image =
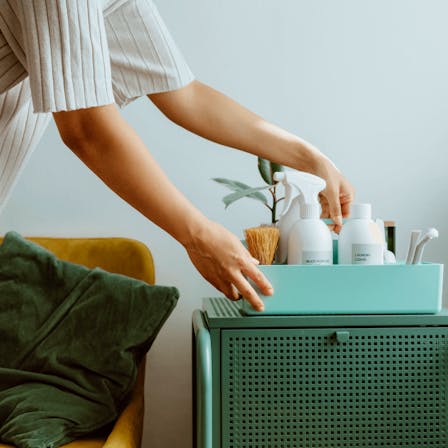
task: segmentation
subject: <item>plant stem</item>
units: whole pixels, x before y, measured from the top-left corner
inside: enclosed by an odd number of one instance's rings
[[[276,218],[277,204],[286,198],[284,197],[277,199],[276,195],[277,191],[276,190],[277,184],[274,184],[272,188],[269,189],[273,199],[273,203],[272,207],[268,207],[271,211],[271,218],[272,224],[276,224],[278,221]]]
[[[272,224],[275,224],[277,222],[276,217],[276,208],[277,204],[276,195],[276,185],[274,184],[272,188],[269,189],[270,192],[272,196],[273,202],[272,200],[271,215],[271,220]]]

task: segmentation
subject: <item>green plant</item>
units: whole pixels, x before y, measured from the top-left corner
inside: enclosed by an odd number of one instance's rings
[[[258,169],[259,173],[266,185],[256,187],[252,187],[242,182],[225,178],[213,178],[214,181],[223,185],[233,191],[229,194],[223,197],[223,201],[226,209],[230,205],[240,199],[245,198],[256,200],[263,203],[270,211],[272,224],[277,223],[277,204],[285,198],[277,198],[277,183],[273,179],[273,174],[278,171],[283,171],[284,167],[280,164],[274,163],[258,157]],[[268,190],[270,194],[270,202],[262,191]]]

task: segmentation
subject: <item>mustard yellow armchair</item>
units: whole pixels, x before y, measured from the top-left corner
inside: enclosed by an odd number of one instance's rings
[[[28,239],[44,247],[54,253],[58,258],[85,266],[89,268],[99,267],[110,272],[126,275],[154,285],[155,273],[152,255],[149,249],[142,243],[133,239],[121,238],[63,238],[29,237]],[[116,422],[109,436],[103,439],[93,438],[85,438],[66,444],[63,448],[139,448],[141,444],[144,410],[145,358],[139,368],[137,380],[130,401]],[[0,444],[0,448],[15,448],[10,445]],[[0,237],[0,243],[4,240]]]

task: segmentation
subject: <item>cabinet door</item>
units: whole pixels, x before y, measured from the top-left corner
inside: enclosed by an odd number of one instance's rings
[[[448,448],[448,327],[423,327],[409,328],[397,327],[393,328],[370,328],[222,330],[222,360],[222,448],[397,448]]]

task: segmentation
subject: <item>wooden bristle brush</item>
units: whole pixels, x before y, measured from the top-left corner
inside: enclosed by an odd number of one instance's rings
[[[252,256],[258,260],[261,265],[269,265],[273,262],[279,239],[279,228],[272,226],[261,226],[257,227],[245,229],[245,236],[248,249]]]

